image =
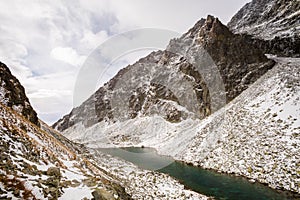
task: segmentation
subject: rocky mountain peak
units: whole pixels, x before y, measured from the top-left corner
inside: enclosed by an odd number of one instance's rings
[[[232,34],[226,26],[222,24],[220,20],[217,18],[211,15],[208,15],[206,19],[202,18],[198,21],[196,23],[191,29],[189,29],[187,33],[183,34],[183,37],[182,35],[181,39],[189,37],[190,38],[200,38],[204,39],[210,37],[208,38],[213,38],[219,35],[228,35]]]
[[[117,73],[109,82],[99,89],[87,100],[80,106],[73,109],[71,113],[67,115],[52,126],[61,131],[62,131],[78,123],[83,124],[86,128],[103,121],[116,123],[120,119],[124,120],[133,119],[138,117],[158,115],[163,117],[167,121],[174,123],[190,118],[196,117],[202,119],[209,115],[219,108],[214,108],[209,89],[208,84],[214,78],[208,74],[202,74],[190,60],[204,60],[208,58],[204,55],[209,55],[216,68],[219,73],[224,84],[226,96],[225,103],[232,100],[274,65],[274,62],[267,59],[262,52],[246,40],[243,36],[234,34],[216,18],[210,15],[205,19],[200,19],[195,25],[179,38],[172,39],[166,49],[162,51],[153,52],[135,63],[124,68]],[[182,92],[176,92],[176,88],[183,88],[184,92],[190,87],[190,93],[195,95],[193,101],[189,96]],[[125,89],[122,87],[126,85]]]
[[[39,121],[37,115],[37,114],[32,107],[26,95],[24,87],[22,86],[16,77],[12,75],[8,67],[4,64],[0,62],[0,102],[6,106],[10,107],[17,112],[21,114],[31,122],[39,126]]]
[[[213,38],[216,37],[220,37],[220,35],[227,36],[232,34],[227,27],[220,22],[219,19],[214,17],[210,15],[208,15],[206,20],[204,24],[201,28],[199,33],[199,37],[209,37]]]

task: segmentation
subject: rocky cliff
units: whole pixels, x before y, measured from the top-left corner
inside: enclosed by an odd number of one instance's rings
[[[12,75],[8,67],[4,64],[0,62],[0,102],[9,107],[10,107],[17,112],[21,114],[31,122],[35,124],[35,125],[39,125],[37,114],[32,107],[25,93],[25,90],[16,77]]]
[[[179,122],[188,118],[195,117],[202,119],[219,109],[223,105],[232,100],[274,65],[274,62],[266,58],[261,51],[251,43],[243,36],[234,34],[216,18],[208,15],[207,19],[202,19],[195,24],[189,31],[179,38],[171,40],[165,51],[154,52],[132,65],[128,66],[123,69],[107,83],[96,91],[91,97],[80,106],[74,109],[67,115],[52,126],[61,131],[67,129],[76,124],[81,123],[87,128],[102,121],[113,122],[121,119],[126,120],[144,116],[151,116],[157,114],[161,116],[166,120],[170,122]],[[126,108],[121,104],[118,103],[118,97],[126,95]],[[215,65],[214,72],[210,69],[196,67],[206,65]],[[189,90],[195,94],[194,99],[188,96],[183,91]],[[212,93],[212,88],[219,84],[218,92]],[[216,82],[216,76],[213,74],[220,74],[220,83]],[[130,89],[125,90],[121,86],[121,81],[123,86],[130,85]],[[224,92],[224,99],[219,93]],[[182,88],[179,93],[178,88]]]

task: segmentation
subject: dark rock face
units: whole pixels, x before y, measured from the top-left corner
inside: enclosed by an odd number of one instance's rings
[[[89,127],[101,121],[113,122],[120,119],[132,119],[138,116],[151,116],[157,114],[169,121],[175,123],[190,117],[197,117],[202,119],[217,110],[212,106],[211,93],[208,86],[209,82],[214,82],[213,77],[209,74],[201,73],[190,60],[205,60],[205,56],[201,51],[207,52],[217,67],[225,87],[226,98],[225,103],[232,100],[268,70],[273,67],[274,62],[267,59],[261,51],[246,37],[242,35],[235,35],[224,25],[216,18],[208,15],[207,19],[202,19],[195,24],[189,31],[179,38],[171,40],[166,50],[162,51],[153,52],[132,65],[130,65],[123,69],[107,83],[97,91],[86,101],[80,106],[73,109],[71,113],[67,115],[52,126],[61,131],[81,122],[85,127]],[[195,101],[190,101],[190,97],[183,92],[189,89],[195,94]],[[118,98],[126,99],[125,106],[118,104]],[[183,87],[181,94],[171,89]],[[184,88],[186,82],[190,87]],[[127,86],[131,84],[135,87]],[[192,105],[196,102],[197,106]]]
[[[24,88],[17,79],[17,78],[12,75],[10,71],[6,65],[0,62],[0,102],[9,107],[13,108],[13,109],[21,114],[31,122],[39,126],[39,122],[38,119],[37,114],[31,106],[29,101],[25,93],[25,89]]]
[[[208,19],[200,31],[199,37],[199,41],[208,52],[217,65],[224,82],[227,100],[230,101],[238,95],[268,70],[272,68],[274,64],[273,62],[268,60],[263,54],[261,50],[257,48],[243,36],[234,34],[216,18],[208,17]]]
[[[300,57],[300,12],[299,14],[300,6],[300,2],[297,0],[253,0],[253,1],[245,5],[231,20],[228,24],[228,26],[233,33],[246,34],[253,36],[254,43],[266,53],[275,54],[281,56],[287,56]]]

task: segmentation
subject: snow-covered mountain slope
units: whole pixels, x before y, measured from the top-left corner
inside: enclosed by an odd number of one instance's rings
[[[61,131],[68,129],[73,126],[82,124],[87,128],[101,122],[110,122],[131,120],[137,117],[144,117],[158,115],[170,122],[177,123],[192,118],[198,118],[202,119],[214,112],[225,104],[233,99],[268,70],[273,67],[273,62],[267,59],[261,51],[250,43],[242,35],[235,35],[224,25],[216,18],[208,15],[207,19],[202,19],[192,28],[180,38],[171,40],[165,51],[160,51],[154,52],[132,65],[127,66],[122,70],[106,84],[97,91],[79,107],[73,109],[70,114],[65,116],[52,126]]]
[[[0,164],[0,198],[25,199],[77,199],[102,197],[104,199],[132,199],[149,199],[157,198],[162,199],[208,199],[208,197],[185,189],[183,185],[169,176],[159,173],[140,169],[129,163],[98,152],[94,157],[88,153],[86,148],[77,146],[53,130],[45,124],[41,122],[43,129],[48,131],[51,130],[51,134],[30,123],[23,117],[0,103],[1,112],[0,117],[0,157],[2,161]]]
[[[231,20],[228,24],[228,27],[235,33],[247,33],[258,37],[266,40],[272,39],[277,36],[280,37],[292,37],[300,34],[300,0],[253,0],[252,2],[248,3],[241,9],[238,12]]]
[[[282,58],[275,58],[279,63],[272,69],[223,109],[205,121],[201,122],[197,131],[198,133],[184,151],[175,155],[178,159],[208,168],[212,168],[223,172],[239,174],[267,184],[274,188],[282,188],[300,193],[300,94],[300,59]],[[215,129],[215,124],[221,124]],[[209,150],[206,146],[210,146]]]
[[[89,199],[93,197],[92,192],[101,194],[107,194],[111,196],[117,195],[123,199],[131,198],[113,177],[101,169],[96,166],[88,159],[80,155],[79,147],[71,143],[67,145],[28,121],[22,116],[0,103],[0,107],[1,111],[0,116],[0,156],[1,160],[0,167],[0,198],[3,199],[64,199],[81,199],[85,197]]]
[[[129,194],[131,194],[133,199],[160,199],[164,200],[174,199],[183,200],[187,199],[198,200],[210,200],[215,199],[212,197],[207,197],[198,193],[185,189],[184,185],[182,185],[179,181],[174,179],[168,175],[160,173],[154,171],[142,170],[133,164],[109,155],[100,152],[96,150],[91,150],[96,159],[99,166],[112,174],[120,180],[121,184],[125,187]],[[105,162],[102,161],[105,160]]]
[[[88,144],[92,148],[120,146],[147,146],[156,148],[160,154],[169,155],[179,160],[224,172],[238,174],[260,182],[266,183],[273,188],[289,190],[300,193],[299,187],[300,173],[300,98],[300,60],[293,58],[274,58],[278,63],[270,70],[240,95],[222,109],[203,120],[186,119],[176,124],[167,121],[160,116],[138,117],[127,121],[111,124],[101,122],[89,128],[79,123],[65,131],[66,136],[73,140]]]
[[[300,57],[300,0],[254,0],[253,1],[245,5],[231,20],[228,24],[228,26],[232,32],[240,34],[245,34],[253,36],[253,43],[266,53],[280,55],[286,57]]]
[[[0,62],[0,102],[7,106],[12,108],[16,111],[20,113],[24,116],[30,121],[35,124],[38,125],[38,118],[36,113],[33,108],[32,108],[28,99],[25,93],[25,89],[24,88],[20,83],[15,76],[12,75],[8,67],[4,64]]]

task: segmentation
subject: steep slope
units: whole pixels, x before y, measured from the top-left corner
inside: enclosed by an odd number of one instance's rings
[[[235,33],[252,35],[257,39],[255,42],[264,52],[281,55],[299,57],[300,53],[299,47],[300,45],[300,2],[297,0],[253,0],[253,1],[245,5],[231,20],[228,24],[228,28]]]
[[[190,118],[198,118],[202,119],[214,112],[225,104],[233,99],[258,78],[273,66],[274,62],[269,60],[243,36],[233,34],[216,18],[208,15],[207,19],[201,19],[196,25],[180,38],[171,40],[166,50],[154,52],[132,65],[128,66],[120,71],[120,72],[79,107],[75,108],[67,115],[52,126],[61,131],[63,131],[75,125],[79,126],[82,125],[86,128],[90,127],[100,122],[105,122],[112,123],[116,121],[124,121],[141,117],[158,115],[163,117],[168,122],[177,123]],[[221,76],[219,81],[217,75]],[[190,92],[192,95],[185,95]]]
[[[101,195],[107,194],[110,196],[116,195],[121,197],[121,199],[130,199],[123,188],[107,173],[96,166],[88,159],[81,155],[82,152],[78,151],[78,147],[70,142],[66,145],[38,127],[30,123],[23,117],[0,103],[1,112],[0,116],[0,147],[1,151],[0,156],[2,161],[0,164],[0,198],[5,199],[13,198],[20,199],[53,199],[92,198],[92,192],[96,191]]]
[[[197,130],[198,133],[183,150],[175,155],[178,159],[208,168],[212,168],[223,172],[239,174],[261,182],[265,183],[274,188],[285,189],[300,193],[300,187],[299,183],[300,177],[300,103],[300,59],[284,58],[275,58],[278,64],[234,100],[227,105],[221,110],[200,123]],[[172,148],[164,153],[172,152]],[[215,124],[221,124],[216,129]],[[225,114],[225,117],[219,117]]]
[[[228,24],[228,27],[236,33],[248,33],[256,36],[262,39],[272,39],[277,36],[280,37],[291,37],[300,34],[300,24],[299,20],[300,12],[300,2],[297,0],[253,0],[252,2],[248,3],[242,8],[238,12],[231,20]]]
[[[25,92],[24,88],[16,78],[12,75],[10,71],[6,65],[0,62],[0,102],[7,106],[12,108],[16,111],[20,113],[31,122],[37,125],[39,125],[37,114],[31,106],[29,101],[25,93]]]

